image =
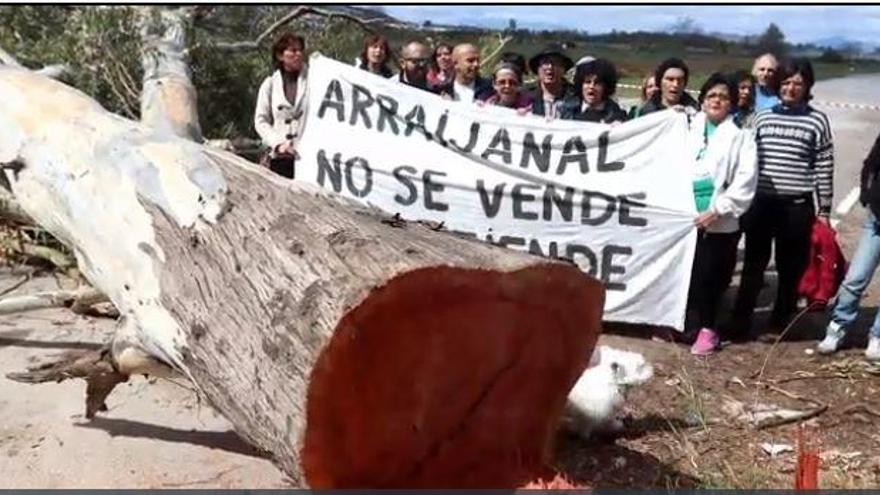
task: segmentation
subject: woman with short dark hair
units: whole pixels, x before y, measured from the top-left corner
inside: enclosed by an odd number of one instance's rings
[[[755,137],[757,146],[759,170],[758,189],[753,205],[743,220],[746,248],[742,279],[734,312],[734,323],[743,334],[750,331],[752,316],[774,244],[778,286],[770,327],[778,331],[786,327],[796,309],[798,284],[809,262],[812,228],[817,215],[814,197],[818,206],[818,218],[827,224],[832,204],[834,160],[831,128],[827,115],[809,105],[814,78],[812,64],[806,59],[784,59],[778,69],[780,103],[757,114],[755,121]]]
[[[388,78],[394,74],[388,65],[391,56],[391,50],[387,38],[380,35],[372,35],[365,39],[364,45],[360,55],[358,67],[362,69],[383,77]]]
[[[737,87],[737,94],[736,109],[734,115],[734,121],[740,128],[754,128],[754,118],[756,114],[755,107],[755,99],[756,95],[755,91],[756,81],[755,77],[750,73],[744,70],[739,70],[733,74],[732,78]]]
[[[673,57],[665,60],[658,66],[654,73],[655,81],[660,90],[642,108],[639,114],[644,115],[676,106],[683,106],[694,111],[699,111],[699,104],[686,92],[689,76],[689,68],[682,60]]]
[[[627,120],[627,114],[611,97],[616,91],[618,77],[616,69],[612,62],[606,59],[598,58],[578,66],[575,73],[574,82],[576,96],[568,100],[563,108],[561,115],[561,119],[576,120],[608,124]]]
[[[737,87],[730,79],[719,73],[713,73],[700,90],[699,101],[702,108],[689,122],[688,149],[694,159],[692,173],[694,201],[698,215],[694,221],[698,228],[697,243],[692,272],[689,307],[695,314],[699,332],[691,350],[692,354],[703,355],[714,353],[720,348],[721,334],[716,325],[716,318],[721,299],[731,280],[736,262],[737,245],[739,238],[739,219],[749,207],[754,196],[757,178],[755,144],[750,132],[742,130],[734,123],[731,112],[737,97]]]
[[[301,131],[302,122],[305,114],[306,96],[307,67],[305,61],[305,40],[300,36],[288,32],[279,36],[272,47],[272,59],[275,71],[263,81],[259,88],[254,118],[255,129],[269,151],[263,163],[273,171],[288,178],[293,178],[294,174],[295,146]]]

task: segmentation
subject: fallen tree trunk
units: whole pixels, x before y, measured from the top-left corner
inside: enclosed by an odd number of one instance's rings
[[[315,487],[511,487],[532,479],[548,454],[556,425],[570,389],[586,365],[599,333],[604,294],[601,284],[569,265],[462,239],[415,224],[383,221],[383,215],[310,186],[282,179],[238,157],[111,115],[83,94],[60,83],[23,70],[0,69],[0,163],[20,163],[18,172],[4,171],[21,206],[38,223],[72,247],[83,275],[111,300],[123,315],[109,351],[80,360],[78,375],[89,379],[89,410],[94,414],[114,385],[134,373],[161,373],[171,367],[186,375],[247,440],[270,453],[297,484]]]

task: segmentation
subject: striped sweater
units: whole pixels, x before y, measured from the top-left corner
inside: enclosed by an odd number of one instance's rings
[[[770,109],[759,112],[755,119],[755,139],[757,147],[759,174],[758,195],[790,196],[816,192],[820,214],[830,214],[833,196],[833,145],[830,125],[826,115],[808,105],[790,108],[778,105]]]

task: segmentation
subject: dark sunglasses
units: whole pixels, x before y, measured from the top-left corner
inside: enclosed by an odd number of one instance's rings
[[[417,66],[427,66],[431,63],[431,59],[429,58],[404,58],[405,61]]]

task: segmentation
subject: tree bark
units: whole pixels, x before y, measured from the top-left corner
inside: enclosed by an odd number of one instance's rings
[[[192,8],[141,7],[141,37],[144,45],[142,58],[144,71],[143,84],[141,95],[141,121],[159,131],[201,142],[202,134],[199,122],[197,106],[197,92],[191,80],[190,68],[186,60],[186,33],[191,23]]]
[[[237,157],[107,113],[88,97],[60,83],[20,69],[0,68],[0,161],[23,165],[4,172],[25,213],[72,247],[85,278],[110,298],[123,315],[109,352],[83,361],[97,367],[79,372],[101,396],[90,396],[89,409],[99,411],[110,388],[132,373],[161,373],[170,367],[184,373],[244,438],[270,453],[297,484],[319,488],[364,487],[511,487],[533,478],[545,462],[568,391],[585,368],[600,331],[604,292],[601,284],[570,265],[459,238],[417,224],[394,220],[306,184],[288,181]]]

